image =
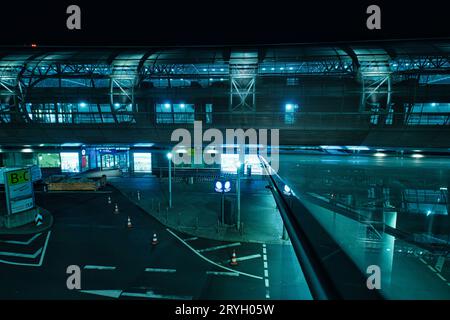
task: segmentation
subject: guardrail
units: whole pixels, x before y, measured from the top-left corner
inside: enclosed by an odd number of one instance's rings
[[[120,112],[57,112],[53,110],[38,110],[30,112],[8,111],[0,111],[0,124],[5,123],[33,123],[51,125],[97,124],[132,124],[156,127],[177,126],[191,124],[196,120],[202,121],[205,127],[262,127],[291,128],[338,127],[347,128],[394,127],[427,126],[450,126],[450,113],[407,113],[365,112],[297,112],[293,113],[275,112],[215,112],[211,113],[199,112],[192,113],[186,112],[130,112],[126,111]]]
[[[292,193],[286,194],[285,183],[272,169],[265,159],[260,157],[261,162],[266,173],[267,180],[276,202],[300,264],[314,299],[324,300],[333,299],[360,299],[364,300],[383,299],[381,293],[376,290],[369,290],[366,285],[367,275],[363,274],[354,261],[344,252],[339,244],[323,227],[296,196]]]

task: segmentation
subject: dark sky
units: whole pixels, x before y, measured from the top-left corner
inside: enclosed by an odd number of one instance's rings
[[[0,3],[1,13],[0,44],[5,45],[23,45],[35,42],[41,45],[209,45],[236,44],[258,44],[351,41],[410,38],[435,38],[450,37],[450,21],[447,10],[443,6],[446,1],[429,0],[420,2],[399,0],[383,1],[318,1],[292,0],[250,1],[246,0],[174,1],[169,0],[83,1],[37,1],[27,4],[19,0],[7,0]],[[66,29],[66,7],[71,4],[78,4],[82,10],[82,31],[70,31]],[[382,31],[370,31],[366,29],[366,8],[371,4],[378,4],[382,10]]]

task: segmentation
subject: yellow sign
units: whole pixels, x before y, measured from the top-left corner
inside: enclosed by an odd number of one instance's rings
[[[25,183],[29,182],[31,177],[29,175],[29,171],[28,169],[24,169],[22,170],[16,170],[8,172],[6,172],[7,179],[8,183],[8,185],[14,185],[18,184]]]

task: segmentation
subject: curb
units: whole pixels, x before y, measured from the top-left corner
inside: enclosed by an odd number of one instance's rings
[[[28,224],[20,227],[9,229],[4,228],[0,228],[0,235],[30,235],[44,232],[50,229],[53,225],[54,220],[53,216],[50,212],[45,209],[39,207],[39,210],[43,217],[43,225],[39,226],[30,225],[34,223],[34,222]]]

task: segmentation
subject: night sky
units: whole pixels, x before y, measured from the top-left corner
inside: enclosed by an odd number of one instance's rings
[[[320,42],[355,41],[450,37],[450,20],[444,6],[445,1],[430,0],[417,2],[399,0],[391,1],[306,1],[302,0],[288,1],[222,1],[200,1],[196,0],[184,1],[129,0],[125,1],[52,1],[34,1],[29,4],[19,1],[7,0],[0,5],[1,13],[0,44],[5,45],[24,45],[36,42],[40,45],[88,45],[93,46],[114,45],[227,45]],[[80,5],[82,12],[82,31],[69,31],[66,27],[66,7],[71,4]],[[382,30],[370,31],[366,28],[366,8],[373,3],[379,5],[382,10]]]

